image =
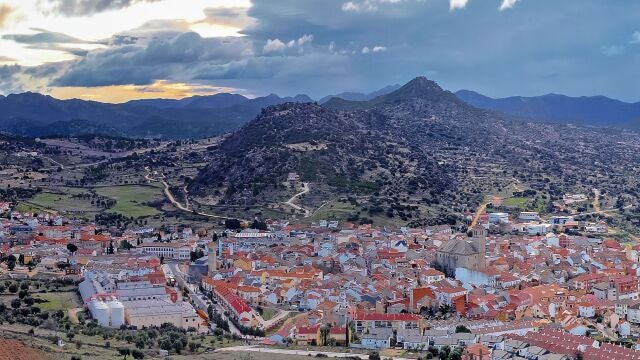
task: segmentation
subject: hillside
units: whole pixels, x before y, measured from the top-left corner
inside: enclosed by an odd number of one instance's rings
[[[584,97],[572,97],[554,94],[532,97],[522,97],[518,96],[494,99],[469,90],[461,90],[455,93],[459,98],[469,104],[479,108],[498,111],[519,118],[564,123],[571,123],[587,125],[640,128],[640,103],[628,103],[602,96]]]
[[[632,187],[639,182],[629,170],[640,157],[633,149],[638,143],[638,135],[617,131],[513,120],[497,113],[478,109],[463,102],[428,79],[419,77],[393,92],[362,102],[333,98],[322,106],[311,104],[284,104],[267,108],[255,119],[227,138],[209,154],[210,163],[190,184],[190,192],[209,205],[229,204],[264,204],[284,201],[296,191],[284,185],[289,172],[297,172],[311,189],[300,203],[310,209],[316,209],[326,202],[344,197],[353,197],[349,206],[355,216],[385,214],[389,217],[399,216],[406,222],[423,223],[445,221],[482,201],[485,194],[529,188],[548,204],[566,192],[590,192],[595,179],[612,194],[625,192],[636,194]],[[601,179],[611,173],[618,173],[623,181]]]
[[[130,137],[150,137],[170,139],[183,138],[198,138],[217,135],[234,130],[253,118],[266,106],[288,102],[311,102],[311,99],[303,95],[281,98],[274,94],[264,97],[249,99],[237,94],[219,94],[208,96],[201,96],[177,100],[164,99],[138,100],[122,104],[111,104],[76,99],[61,100],[48,96],[35,93],[24,93],[0,97],[0,132],[23,136],[33,137],[55,135],[72,136],[86,134],[106,134]]]
[[[387,94],[396,90],[402,86],[395,84],[397,85],[389,85],[376,91],[367,94],[358,92],[343,92],[338,94],[325,96],[318,101],[318,103],[323,104],[332,99],[333,98],[339,98],[344,100],[357,101],[367,101],[379,96]]]

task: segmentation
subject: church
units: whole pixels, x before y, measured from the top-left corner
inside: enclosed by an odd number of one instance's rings
[[[480,226],[476,226],[473,230],[473,236],[468,239],[452,239],[448,241],[439,248],[436,255],[436,264],[437,268],[444,272],[447,276],[454,277],[456,268],[462,267],[474,270],[481,270],[485,268],[486,264],[485,256],[486,254],[486,230]]]

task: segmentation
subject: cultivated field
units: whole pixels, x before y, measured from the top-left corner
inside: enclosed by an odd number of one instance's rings
[[[117,204],[107,211],[118,213],[124,216],[137,218],[159,214],[159,211],[146,204],[151,201],[163,199],[162,189],[154,185],[126,185],[122,186],[100,187],[95,189],[97,194],[116,200]]]

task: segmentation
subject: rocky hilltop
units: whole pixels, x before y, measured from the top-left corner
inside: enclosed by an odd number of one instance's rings
[[[268,107],[256,118],[228,137],[210,154],[211,162],[190,184],[190,191],[214,202],[229,204],[253,204],[282,202],[294,192],[284,184],[290,171],[299,174],[302,182],[309,183],[310,191],[301,202],[311,210],[328,200],[345,196],[370,201],[366,207],[369,212],[380,207],[389,215],[403,214],[403,218],[446,218],[442,213],[458,213],[481,202],[484,195],[509,189],[519,191],[527,187],[540,193],[545,203],[570,191],[591,192],[590,178],[617,172],[625,172],[624,167],[640,158],[624,143],[637,141],[637,137],[622,130],[585,128],[572,126],[515,120],[498,113],[473,107],[426,78],[419,77],[390,93],[365,101],[351,101],[333,97],[323,105],[290,103]],[[618,185],[612,185],[612,191],[622,191]],[[621,159],[612,163],[611,158]]]

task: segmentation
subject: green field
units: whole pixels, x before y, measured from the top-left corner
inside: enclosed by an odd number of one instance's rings
[[[54,311],[61,310],[66,311],[71,308],[80,306],[78,295],[73,292],[52,292],[48,293],[38,293],[33,295],[33,299],[39,298],[48,301],[41,303],[36,303],[35,306],[40,308],[42,312],[43,311]]]
[[[73,198],[72,195],[82,192],[80,190],[68,188],[61,191],[61,193],[43,192],[36,195],[28,201],[30,203],[46,209],[51,209],[66,212],[86,213],[89,212],[98,212],[99,208],[93,205],[88,200],[77,198]]]
[[[108,197],[117,201],[116,205],[107,211],[118,213],[128,217],[143,217],[156,215],[160,212],[152,207],[146,205],[146,203],[163,198],[162,188],[155,186],[133,185],[128,185],[124,186],[116,186],[95,188],[96,193],[103,196]]]
[[[545,203],[544,199],[538,196],[534,199],[521,197],[513,197],[504,199],[503,204],[505,206],[512,206],[524,211],[534,211],[543,212]]]
[[[517,197],[513,197],[505,199],[504,200],[503,205],[506,206],[512,206],[517,207],[521,209],[526,209],[528,204],[530,200],[529,198]]]

